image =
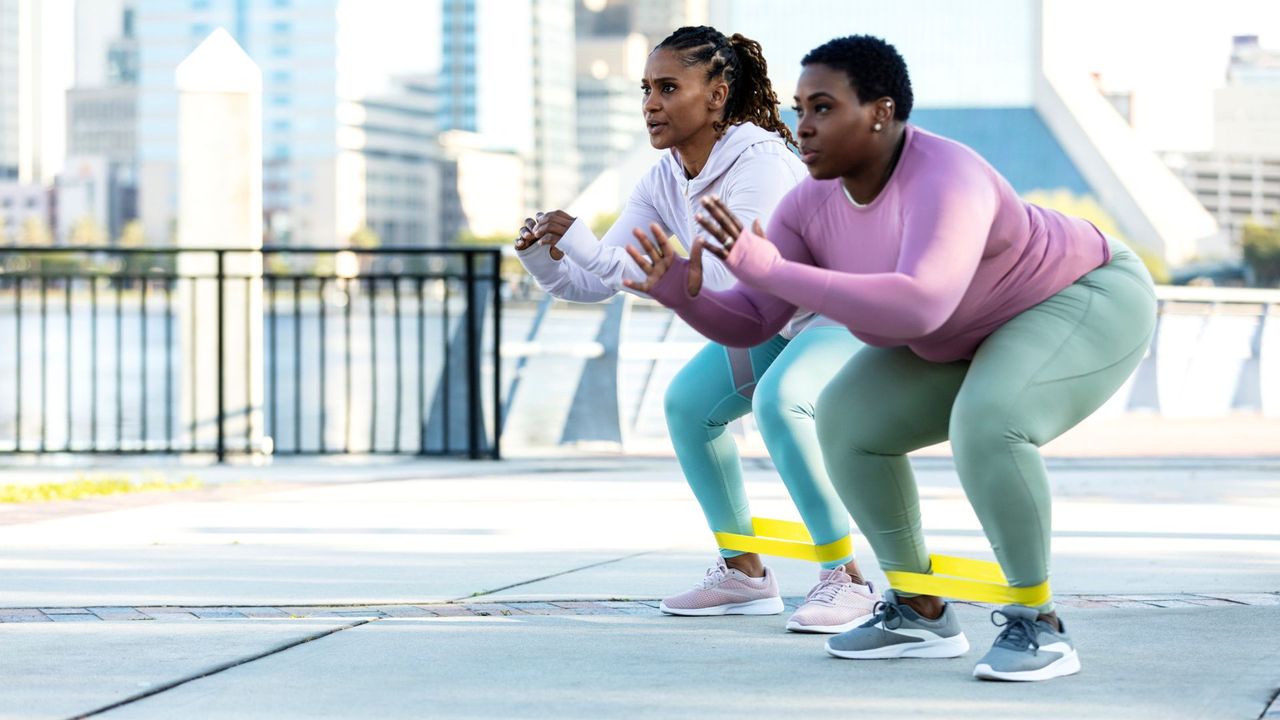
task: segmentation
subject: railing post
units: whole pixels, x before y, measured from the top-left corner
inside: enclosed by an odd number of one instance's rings
[[[215,252],[217,257],[216,280],[216,297],[215,320],[217,328],[216,354],[217,390],[217,426],[216,454],[218,463],[225,462],[226,451],[225,442],[225,360],[224,356],[225,330],[224,305],[225,277],[225,250],[219,250]]]
[[[464,252],[465,264],[465,283],[467,294],[467,306],[465,315],[467,351],[468,431],[468,454],[470,459],[479,459],[479,427],[482,420],[482,405],[480,393],[480,385],[478,335],[476,325],[476,284],[474,260],[474,253],[468,249]]]
[[[501,373],[502,311],[501,284],[501,252],[494,250],[491,255],[493,266],[492,279],[494,298],[493,310],[494,316],[493,355],[493,408],[494,418],[493,422],[494,432],[492,450],[492,458],[496,460],[501,458],[500,446],[502,427]]]

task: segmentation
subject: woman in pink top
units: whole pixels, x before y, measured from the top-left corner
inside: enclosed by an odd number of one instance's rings
[[[749,345],[775,331],[800,306],[844,324],[869,346],[855,353],[820,396],[816,419],[825,462],[834,485],[886,571],[931,572],[908,452],[949,439],[960,479],[1009,582],[1037,600],[996,610],[992,619],[1005,628],[973,673],[983,679],[1040,680],[1076,673],[1081,663],[1054,609],[1049,588],[1050,492],[1038,448],[1087,417],[1122,384],[1145,355],[1155,325],[1155,298],[1149,274],[1133,253],[1086,222],[1023,202],[996,171],[971,149],[907,124],[913,97],[905,62],[892,46],[875,37],[857,36],[835,39],[806,55],[797,89],[799,149],[811,175],[780,202],[765,233],[758,220],[747,230],[723,204],[709,197],[699,222],[716,239],[696,241],[688,261],[658,251],[668,242],[658,228],[636,233],[647,253],[631,252],[648,277],[632,284],[670,307],[708,338],[727,345]],[[889,590],[872,621],[829,640],[828,652],[847,658],[956,657],[969,649],[951,606],[938,597]],[[740,282],[726,291],[695,291],[704,251],[719,257]]]

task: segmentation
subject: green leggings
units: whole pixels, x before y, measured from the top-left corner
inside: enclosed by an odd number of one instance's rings
[[[1113,240],[1111,261],[1048,299],[1012,318],[984,341],[971,361],[935,363],[923,360],[906,348],[866,348],[853,357],[824,389],[817,406],[817,427],[827,469],[840,497],[873,548],[883,569],[921,573],[930,571],[915,482],[906,453],[950,439],[958,476],[1011,587],[1032,587],[1048,581],[1051,525],[1050,491],[1039,447],[1079,423],[1104,403],[1134,371],[1148,349],[1155,323],[1156,303],[1151,279],[1137,255]],[[1052,599],[1037,609],[1052,612]]]
[[[812,326],[790,340],[777,336],[768,342],[749,349],[728,348],[712,343],[705,346],[676,376],[665,394],[665,411],[669,432],[680,464],[712,530],[752,536],[751,516],[736,446],[726,425],[752,411],[767,449],[815,544],[824,545],[849,536],[850,521],[826,474],[814,422],[814,406],[826,382],[864,345],[842,327]],[[825,568],[833,568],[852,560],[852,555],[822,563]],[[732,557],[743,553],[721,549],[722,557]]]

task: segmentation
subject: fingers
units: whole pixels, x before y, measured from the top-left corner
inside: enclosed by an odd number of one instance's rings
[[[704,197],[703,204],[712,217],[717,221],[732,238],[736,238],[741,232],[742,226],[719,198],[715,197]]]
[[[525,218],[525,225],[519,229],[515,243],[516,250],[525,250],[533,244],[534,240],[531,232],[534,222],[531,218]]]
[[[563,235],[576,219],[559,210],[548,213],[537,213],[535,223],[532,229],[535,237],[540,239],[547,234]]]
[[[703,229],[722,244],[726,244],[732,240],[723,228],[712,218],[702,213],[697,213],[695,216],[696,221],[701,225]]]
[[[653,243],[647,234],[637,228],[633,233],[643,249],[648,256],[646,260],[652,259],[655,265],[662,258],[662,254]],[[634,249],[629,246],[629,250]]]
[[[724,247],[708,241],[703,236],[699,236],[695,241],[695,247],[700,246],[709,252],[722,260],[727,260],[728,253]]]
[[[661,227],[655,223],[651,223],[650,229],[655,239],[655,247],[661,256],[666,260],[668,266],[675,255],[674,250],[667,235]]]
[[[639,267],[648,275],[653,271],[653,264],[633,246],[628,245],[625,249],[628,254]]]

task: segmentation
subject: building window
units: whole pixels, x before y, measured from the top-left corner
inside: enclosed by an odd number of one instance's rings
[[[210,7],[210,0],[192,0],[191,7],[192,10],[199,11],[208,10]]]
[[[288,22],[276,22],[272,24],[272,32],[279,34],[288,34],[291,30],[291,24]]]

